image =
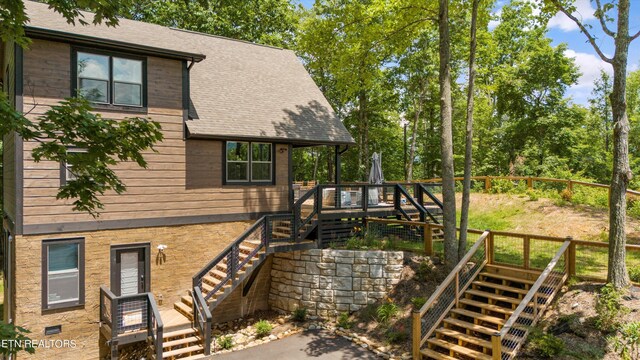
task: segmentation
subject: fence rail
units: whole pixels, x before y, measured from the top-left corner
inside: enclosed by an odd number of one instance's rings
[[[104,285],[100,287],[100,319],[101,323],[108,325],[111,331],[111,340],[115,340],[122,335],[129,334],[146,330],[148,338],[154,343],[156,359],[162,359],[163,341],[163,323],[156,303],[152,293],[144,293],[132,295],[117,296]]]

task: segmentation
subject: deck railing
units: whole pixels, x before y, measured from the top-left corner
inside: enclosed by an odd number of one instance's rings
[[[204,355],[211,355],[211,335],[212,315],[208,305],[202,294],[200,288],[194,287],[192,292],[192,296],[194,320],[194,326],[200,333],[203,344]]]
[[[473,245],[467,253],[453,269],[447,277],[438,287],[424,305],[418,310],[413,312],[412,345],[413,354],[415,359],[420,359],[420,348],[428,339],[439,324],[446,316],[452,307],[457,304],[460,296],[468,287],[487,262],[488,240],[489,232],[484,232]]]
[[[492,336],[492,356],[494,360],[512,360],[526,340],[531,328],[536,324],[547,307],[553,300],[555,296],[562,287],[569,275],[567,266],[571,241],[565,241],[561,246],[515,310],[503,326],[501,330]]]
[[[151,338],[155,348],[156,359],[162,359],[163,325],[159,311],[152,293],[144,293],[132,295],[117,296],[104,285],[100,287],[100,321],[111,329],[111,340],[117,340],[119,336],[129,334],[146,330],[146,336],[140,338],[142,339]]]
[[[192,287],[198,287],[204,294],[203,287],[203,280],[205,276],[219,264],[224,263],[226,266],[226,276],[218,282],[211,291],[207,291],[204,300],[208,300],[221,288],[235,279],[237,272],[249,262],[260,250],[268,248],[270,237],[267,230],[268,224],[267,218],[271,216],[263,216],[243,233],[240,237],[221,252],[211,261],[200,270],[192,279]],[[250,253],[245,255],[243,260],[240,257],[240,246],[250,247],[252,249]]]

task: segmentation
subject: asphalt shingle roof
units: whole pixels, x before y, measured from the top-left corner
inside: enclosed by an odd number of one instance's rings
[[[250,138],[306,144],[349,144],[355,142],[293,51],[176,29],[135,21],[122,19],[118,27],[69,25],[60,14],[55,13],[45,4],[25,1],[30,21],[27,28],[65,33],[189,54],[207,56],[204,60],[195,64],[190,71],[191,102],[187,127],[191,137],[200,137],[234,139]],[[86,19],[90,21],[93,15],[89,13],[84,13]]]

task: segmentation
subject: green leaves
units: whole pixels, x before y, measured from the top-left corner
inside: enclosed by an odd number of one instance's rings
[[[7,355],[15,354],[21,351],[25,351],[31,354],[35,353],[35,348],[30,344],[31,339],[27,335],[30,331],[22,327],[9,323],[4,323],[0,322],[0,339],[1,339],[9,344],[9,346],[4,346],[0,347],[0,354]]]
[[[1,92],[0,99],[0,116],[9,120],[3,122],[0,129],[3,134],[12,131],[18,132],[25,141],[35,141],[39,144],[31,151],[35,162],[46,160],[57,162],[68,168],[75,178],[62,184],[57,195],[57,199],[73,199],[73,210],[87,212],[96,218],[104,207],[98,196],[111,190],[119,194],[126,190],[126,186],[119,178],[112,168],[120,162],[131,161],[146,169],[147,163],[142,155],[145,150],[153,149],[153,145],[163,139],[159,123],[136,117],[122,120],[105,119],[99,114],[94,113],[89,102],[81,98],[69,98],[52,107],[34,123],[11,109],[5,95]],[[70,152],[69,149],[81,150],[79,152]]]

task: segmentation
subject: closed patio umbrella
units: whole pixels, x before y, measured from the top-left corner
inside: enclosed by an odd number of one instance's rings
[[[372,160],[370,173],[369,178],[369,183],[374,184],[383,184],[384,180],[381,164],[381,155],[374,152],[372,156]],[[368,201],[369,205],[377,205],[379,201],[379,188],[370,188],[368,194]]]

